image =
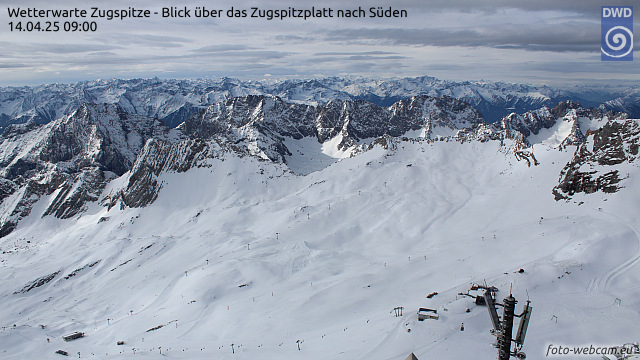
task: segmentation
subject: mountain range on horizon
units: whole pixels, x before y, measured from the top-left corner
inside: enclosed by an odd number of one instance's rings
[[[538,86],[487,81],[467,81],[461,82],[442,80],[427,76],[413,78],[379,79],[352,77],[334,77],[311,79],[276,79],[256,81],[245,81],[231,78],[209,79],[115,79],[88,81],[69,84],[56,84],[0,88],[0,129],[10,124],[33,121],[43,124],[69,114],[85,103],[118,103],[126,112],[161,119],[171,127],[175,127],[196,111],[229,98],[248,95],[274,95],[286,100],[319,106],[332,100],[365,100],[380,106],[389,106],[399,100],[413,96],[426,95],[434,97],[447,96],[465,101],[480,111],[488,122],[494,122],[513,112],[522,113],[546,106],[551,108],[559,102],[570,100],[578,102],[585,107],[598,107],[603,111],[625,112],[634,118],[640,117],[640,87],[617,87],[598,85],[589,85],[568,87]]]

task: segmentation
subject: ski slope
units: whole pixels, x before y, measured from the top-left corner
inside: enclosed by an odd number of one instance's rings
[[[338,161],[311,142],[297,141],[296,153],[316,154],[307,167],[299,156],[293,160],[304,176],[292,173],[285,165],[229,154],[205,167],[159,176],[164,185],[156,202],[145,208],[108,208],[95,204],[80,216],[65,220],[32,216],[25,219],[14,232],[0,240],[0,357],[4,359],[55,359],[57,349],[88,359],[404,359],[413,351],[419,359],[496,359],[487,310],[456,294],[467,291],[474,281],[499,287],[498,302],[511,292],[518,299],[517,314],[529,297],[534,311],[524,347],[529,359],[543,359],[548,345],[618,345],[639,340],[640,306],[640,182],[632,173],[619,193],[577,195],[569,202],[555,202],[551,190],[576,147],[559,150],[540,143],[532,149],[540,165],[531,167],[514,157],[509,142],[395,141],[388,149],[380,146]],[[417,321],[418,307],[437,308],[440,320]],[[78,330],[86,337],[65,343],[61,336]],[[56,273],[52,280],[24,292],[36,280]],[[31,212],[38,215],[51,199],[43,197]],[[124,176],[105,188],[105,194],[121,186]],[[394,317],[393,307],[404,306],[404,316]]]

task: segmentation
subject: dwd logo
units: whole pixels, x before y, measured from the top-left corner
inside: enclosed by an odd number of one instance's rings
[[[603,6],[601,16],[601,61],[633,61],[633,7],[619,7]]]

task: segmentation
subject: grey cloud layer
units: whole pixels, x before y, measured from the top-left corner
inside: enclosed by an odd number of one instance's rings
[[[465,30],[419,29],[392,28],[384,29],[359,28],[355,29],[344,29],[327,31],[325,39],[329,41],[336,41],[348,44],[359,44],[416,45],[446,47],[453,46],[474,47],[509,48],[523,49],[535,51],[553,51],[557,52],[578,51],[592,51],[599,48],[600,36],[599,29],[578,27],[569,24],[559,28],[548,29],[550,28],[533,29],[526,27],[504,27],[499,29]]]
[[[547,80],[563,77],[570,72],[576,76],[613,79],[628,73],[628,78],[640,80],[638,73],[625,64],[601,64],[599,57],[601,0],[484,1],[458,0],[398,0],[394,1],[366,0],[351,4],[340,0],[330,0],[325,2],[284,0],[255,2],[244,0],[211,4],[198,0],[187,0],[178,5],[191,7],[204,5],[222,9],[251,7],[274,8],[323,6],[343,9],[376,6],[403,8],[409,11],[408,19],[346,19],[298,20],[216,19],[209,22],[201,19],[167,19],[100,21],[98,32],[92,34],[60,33],[53,37],[35,36],[24,38],[12,33],[3,33],[0,58],[0,77],[5,83],[61,81],[89,80],[97,76],[141,76],[147,74],[182,76],[210,76],[214,75],[259,77],[267,73],[290,76],[308,76],[342,74],[393,76],[431,75],[446,78],[451,76],[516,81],[520,78]],[[178,4],[170,0],[136,1],[115,0],[98,6],[112,9],[130,7],[157,9]],[[22,7],[61,8],[70,6],[68,0],[8,0],[5,6]],[[633,4],[630,0],[620,0],[615,5]],[[72,4],[84,8],[98,5]],[[636,48],[640,47],[640,36],[636,36]],[[594,71],[600,75],[590,75]]]

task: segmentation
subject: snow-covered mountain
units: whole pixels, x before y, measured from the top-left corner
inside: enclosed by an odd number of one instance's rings
[[[559,103],[551,109],[546,107],[520,114],[512,113],[494,124],[496,128],[515,130],[523,135],[530,144],[542,143],[553,146],[579,145],[584,141],[585,133],[591,129],[597,129],[601,127],[609,120],[623,120],[628,118],[628,114],[610,111],[606,113],[597,108],[586,109],[576,102],[567,101]]]
[[[626,112],[633,117],[640,117],[640,110],[637,105],[640,98],[640,90],[611,88],[575,87],[565,90],[546,86],[535,86],[486,81],[454,82],[425,76],[421,77],[384,80],[352,77],[334,77],[318,79],[245,81],[230,78],[183,80],[137,79],[127,80],[113,79],[64,84],[0,88],[0,129],[12,123],[23,123],[29,120],[43,124],[72,113],[81,105],[87,103],[107,103],[118,104],[125,112],[161,119],[171,127],[177,126],[192,114],[208,106],[231,98],[249,95],[273,95],[285,100],[313,105],[322,105],[333,100],[364,100],[385,107],[405,98],[422,95],[437,97],[447,96],[467,102],[480,111],[488,122],[496,121],[512,112],[521,113],[546,106],[551,107],[561,101],[571,100],[580,102],[585,106],[601,106],[604,111]]]
[[[217,81],[193,80],[170,80],[148,79],[121,80],[117,79],[82,82],[71,84],[56,84],[31,87],[12,87],[0,89],[0,111],[5,127],[8,123],[32,121],[39,123],[47,123],[65,115],[69,115],[81,105],[87,103],[103,103],[118,104],[125,112],[161,119],[174,126],[180,123],[189,115],[199,108],[218,102],[226,98],[261,92],[258,87],[249,82],[244,83],[237,80],[224,78]]]
[[[286,156],[291,154],[282,142],[286,139],[299,140],[310,136],[322,144],[339,136],[337,149],[343,151],[366,139],[376,138],[383,135],[400,136],[410,131],[422,131],[429,134],[439,131],[448,132],[450,136],[457,130],[474,126],[484,122],[481,114],[468,104],[449,97],[437,98],[425,96],[412,97],[398,102],[387,109],[362,100],[349,101],[333,100],[321,106],[306,105],[286,102],[279,98],[268,96],[248,96],[232,99],[212,106],[189,118],[177,128],[189,136],[207,139],[214,135],[221,135],[237,143],[248,142],[250,148],[261,153],[251,153],[267,159],[286,161]]]
[[[640,111],[640,88],[633,88],[629,89],[619,96],[611,100],[606,101],[599,106],[602,110],[609,111],[624,112],[628,114],[633,114],[633,117],[637,118]]]
[[[0,189],[3,227],[0,254],[0,353],[8,359],[56,357],[57,349],[82,358],[267,359],[405,359],[411,351],[420,359],[459,359],[496,357],[487,309],[458,294],[475,282],[497,286],[499,301],[512,291],[521,304],[529,297],[535,310],[524,346],[530,358],[543,358],[549,344],[611,346],[637,341],[640,270],[638,120],[566,101],[488,123],[472,105],[451,97],[413,96],[385,106],[347,98],[318,103],[296,101],[260,94],[241,94],[198,109],[173,130],[153,117],[131,114],[120,104],[80,105],[75,111],[43,126],[33,122],[6,127],[0,146]],[[416,312],[421,307],[437,309],[439,320],[418,321]],[[80,330],[86,337],[65,343],[61,336]],[[398,306],[406,311],[396,318],[392,310]]]
[[[567,199],[580,192],[588,194],[600,191],[607,193],[614,193],[622,188],[621,181],[628,178],[640,164],[636,162],[639,154],[640,140],[640,124],[635,120],[628,120],[624,121],[611,121],[606,123],[600,128],[587,131],[587,139],[581,142],[572,159],[562,170],[559,185],[553,189],[557,199]]]
[[[171,130],[161,121],[125,112],[119,106],[111,104],[91,105],[85,104],[70,115],[44,125],[31,122],[7,127],[0,137],[0,159],[2,186],[0,213],[0,234],[5,235],[12,231],[21,219],[30,214],[32,206],[43,196],[51,197],[41,215],[54,215],[59,218],[69,218],[86,209],[87,203],[96,201],[106,183],[130,170],[138,154],[149,138],[176,139],[181,135],[175,130]]]
[[[589,127],[598,128],[611,119],[626,119],[625,114],[611,112],[606,114],[596,109],[588,110],[573,102],[560,103],[552,109],[544,108],[518,115],[514,113],[493,124],[487,124],[480,113],[467,103],[445,96],[438,98],[419,96],[399,101],[386,108],[361,100],[334,100],[318,106],[287,102],[277,97],[261,95],[250,95],[234,98],[212,105],[194,114],[173,130],[157,119],[127,113],[118,104],[83,105],[71,115],[41,126],[33,122],[9,126],[3,133],[0,148],[2,183],[0,235],[7,235],[27,216],[41,197],[50,197],[40,216],[54,215],[59,218],[69,218],[87,209],[87,204],[96,201],[109,181],[126,173],[126,186],[114,190],[102,200],[103,204],[140,207],[148,205],[156,199],[162,186],[156,178],[164,171],[183,172],[228,152],[283,164],[292,173],[303,175],[322,169],[342,158],[351,156],[398,137],[427,140],[485,141],[511,139],[515,141],[514,150],[528,162],[535,159],[526,148],[536,143],[557,147],[582,144]]]

